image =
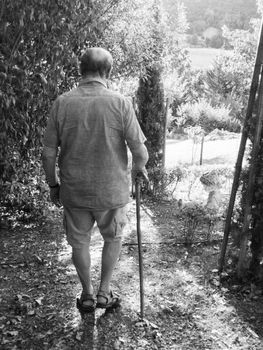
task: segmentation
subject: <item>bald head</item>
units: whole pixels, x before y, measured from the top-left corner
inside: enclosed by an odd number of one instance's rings
[[[108,78],[110,74],[113,62],[113,60],[111,54],[106,50],[102,48],[96,47],[92,48],[90,48],[86,50],[84,54],[81,57],[80,67],[80,71],[82,76],[92,75],[96,75],[97,74],[101,76],[101,78]]]

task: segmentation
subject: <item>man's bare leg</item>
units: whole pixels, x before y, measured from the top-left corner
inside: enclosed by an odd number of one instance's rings
[[[101,281],[99,290],[108,293],[110,292],[110,283],[112,278],[113,272],[118,260],[120,254],[122,242],[121,239],[118,240],[110,242],[104,242],[104,244],[102,254],[101,276]],[[97,301],[98,302],[105,302],[105,298],[101,298],[99,297]]]
[[[91,283],[91,263],[89,247],[85,246],[81,247],[83,248],[73,248],[72,251],[72,260],[78,274],[83,290],[83,294],[93,294],[93,287]],[[84,301],[83,303],[86,305],[92,305],[92,301]]]

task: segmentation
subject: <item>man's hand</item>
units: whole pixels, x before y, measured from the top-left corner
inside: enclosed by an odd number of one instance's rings
[[[134,183],[137,179],[140,179],[146,183],[150,182],[149,181],[148,175],[147,171],[145,167],[141,168],[143,169],[133,168],[132,171],[132,178]]]
[[[61,207],[62,205],[60,201],[59,195],[60,191],[60,185],[57,186],[59,187],[51,188],[50,189],[50,196],[51,202],[57,206],[57,207]]]

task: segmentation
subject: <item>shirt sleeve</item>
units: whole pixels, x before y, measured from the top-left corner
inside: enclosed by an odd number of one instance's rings
[[[44,146],[52,148],[56,148],[60,146],[58,127],[57,119],[58,107],[58,99],[56,99],[52,106],[47,124],[46,130],[44,134],[44,137],[43,142]]]
[[[131,102],[127,99],[126,102],[124,118],[124,135],[126,140],[129,147],[130,148],[134,147],[139,143],[143,143],[147,140],[140,126],[136,116]]]

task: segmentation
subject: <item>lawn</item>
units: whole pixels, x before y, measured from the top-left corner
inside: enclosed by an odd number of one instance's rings
[[[219,140],[205,141],[203,149],[203,165],[214,164],[225,164],[234,165],[237,157],[239,147],[240,139],[239,134],[231,139]],[[198,164],[200,159],[200,150],[201,146],[199,142],[199,144],[193,145],[193,141],[189,139],[185,140],[181,140],[171,139],[166,142],[166,168],[172,168],[180,164],[186,164],[191,165],[192,161],[192,153],[194,150],[194,164]]]
[[[188,48],[187,50],[189,53],[190,59],[192,63],[192,67],[198,69],[208,69],[212,68],[213,63],[217,56],[229,53],[230,51],[225,50],[221,49],[207,48]]]

